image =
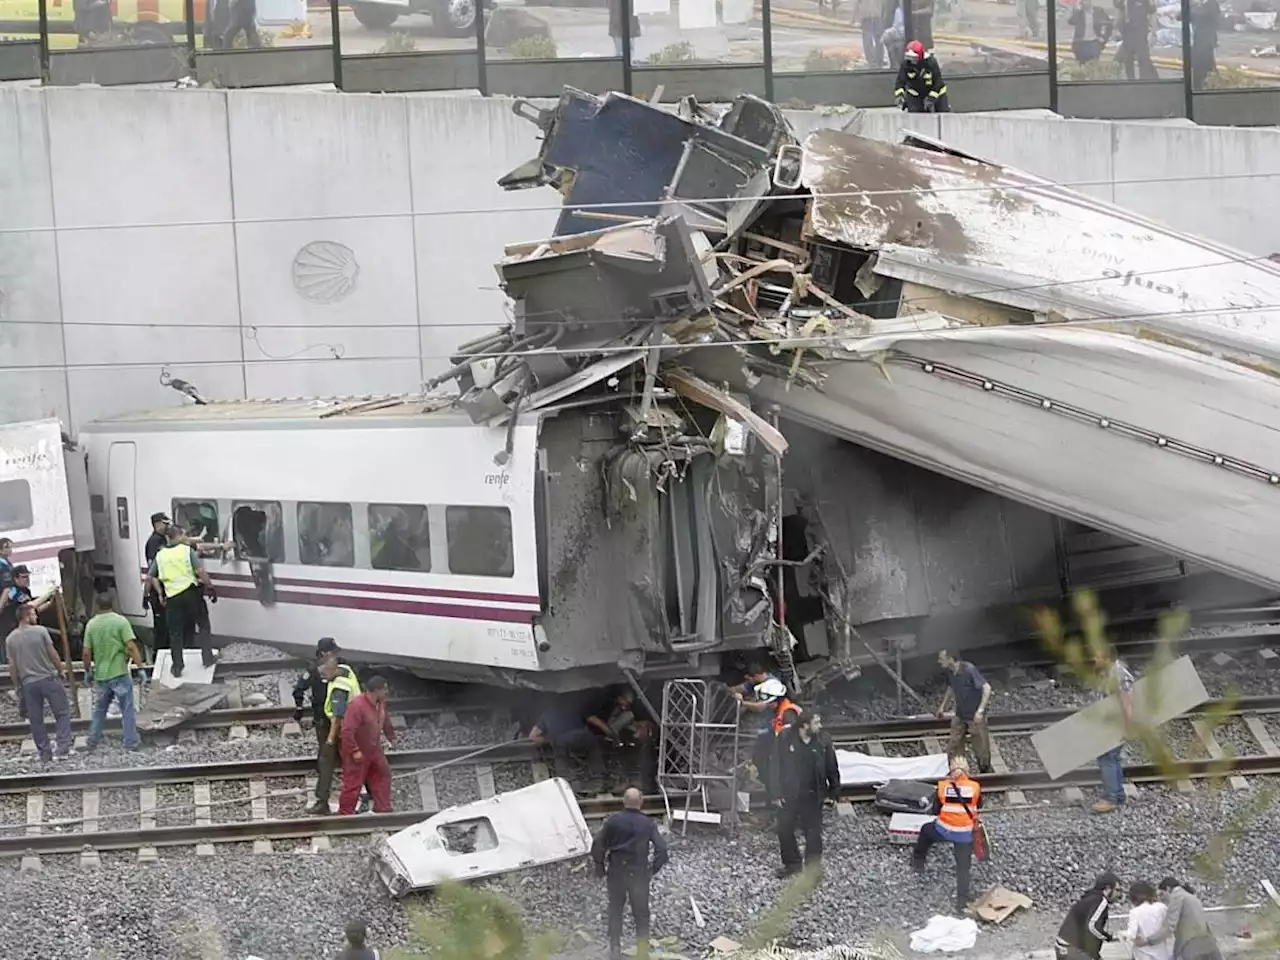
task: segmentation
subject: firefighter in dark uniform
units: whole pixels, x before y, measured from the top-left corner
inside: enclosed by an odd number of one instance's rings
[[[169,645],[169,638],[164,604],[161,597],[162,586],[155,580],[152,590],[145,593],[143,600],[144,608],[149,607],[153,617],[153,635],[151,659],[154,664],[156,652]],[[152,533],[146,542],[144,549],[146,565],[150,565],[157,553],[167,545],[167,535],[171,520],[164,512],[151,514]]]
[[[594,841],[591,852],[598,877],[607,877],[609,960],[620,960],[623,910],[629,899],[636,928],[637,958],[647,956],[650,930],[650,880],[669,859],[668,847],[655,821],[642,812],[643,797],[639,789],[627,788],[623,796],[623,811],[610,815]],[[649,854],[651,844],[653,849],[652,863]]]
[[[905,112],[920,113],[949,112],[949,103],[946,83],[936,59],[932,53],[927,52],[921,42],[914,40],[907,44],[902,63],[899,69],[894,94],[896,104]]]

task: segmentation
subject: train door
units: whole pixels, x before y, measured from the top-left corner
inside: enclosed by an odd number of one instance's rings
[[[144,537],[149,535],[149,529],[137,514],[135,488],[136,446],[132,443],[112,443],[109,449],[108,470],[108,508],[113,520],[111,535],[111,557],[116,587],[117,612],[138,617],[143,616],[141,571]]]

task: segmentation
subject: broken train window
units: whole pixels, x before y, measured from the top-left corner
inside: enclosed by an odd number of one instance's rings
[[[275,501],[233,501],[233,535],[237,557],[249,559],[267,560],[277,563],[284,562],[285,556],[281,503]]]
[[[474,818],[440,825],[437,829],[447,853],[458,855],[466,855],[496,849],[498,842],[493,826],[488,818]]]
[[[369,504],[368,509],[371,566],[375,569],[425,572],[431,569],[429,526],[429,513],[426,506],[413,504]]]
[[[217,504],[213,501],[201,500],[182,500],[174,498],[171,502],[171,516],[175,524],[183,529],[188,536],[202,542],[216,542],[219,538],[219,521]]]
[[[495,577],[513,577],[514,571],[511,512],[505,507],[479,506],[446,506],[446,522],[449,572],[456,574]]]
[[[354,563],[354,539],[352,523],[352,509],[350,504],[333,502],[298,502],[297,507],[297,526],[300,564],[316,566],[351,567]]]

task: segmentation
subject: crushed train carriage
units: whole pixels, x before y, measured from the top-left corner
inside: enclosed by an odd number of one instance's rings
[[[500,181],[508,189],[553,185],[565,198],[554,236],[508,246],[496,270],[513,303],[512,322],[456,350],[454,367],[427,388],[456,380],[460,394],[330,401],[209,403],[90,426],[96,488],[118,503],[117,482],[133,498],[131,510],[198,511],[239,545],[210,571],[228,599],[214,615],[218,634],[277,642],[339,632],[353,657],[395,662],[444,678],[566,689],[600,683],[624,670],[653,677],[717,671],[725,655],[769,645],[790,671],[792,653],[814,661],[809,678],[848,671],[879,646],[921,651],[997,627],[980,612],[1058,597],[1075,585],[1151,584],[1153,603],[1200,588],[1224,603],[1275,595],[1280,564],[1265,547],[1280,529],[1280,457],[1274,456],[1279,346],[1267,330],[1280,294],[1277,265],[1183,235],[1040,179],[911,135],[899,146],[828,130],[797,140],[777,107],[745,95],[718,117],[687,98],[675,111],[616,94],[601,98],[568,89],[553,110],[516,104],[544,133],[539,155]],[[137,569],[140,541],[111,545],[117,583]],[[181,469],[159,466],[185,432],[193,435]],[[258,544],[241,546],[240,517],[253,520]],[[336,473],[320,466],[339,448],[348,467]]]

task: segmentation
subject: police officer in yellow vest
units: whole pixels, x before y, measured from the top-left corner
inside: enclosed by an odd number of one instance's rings
[[[172,672],[175,677],[181,677],[184,669],[184,644],[194,636],[201,614],[201,586],[211,590],[209,577],[195,548],[184,542],[182,532],[172,525],[166,532],[166,545],[156,553],[149,566],[144,589],[145,593],[155,595],[154,587],[157,579],[164,590],[158,601],[164,605],[169,644],[173,663]],[[206,630],[201,632],[202,648],[202,661],[207,668],[217,662],[211,646],[211,634]]]
[[[338,763],[338,745],[341,734],[342,719],[351,700],[362,692],[355,672],[350,666],[339,662],[335,656],[325,656],[318,666],[318,671],[326,683],[323,726],[326,734],[321,742],[318,764],[318,775],[314,803],[308,808],[307,813],[326,815],[330,814],[329,801],[333,777]]]

